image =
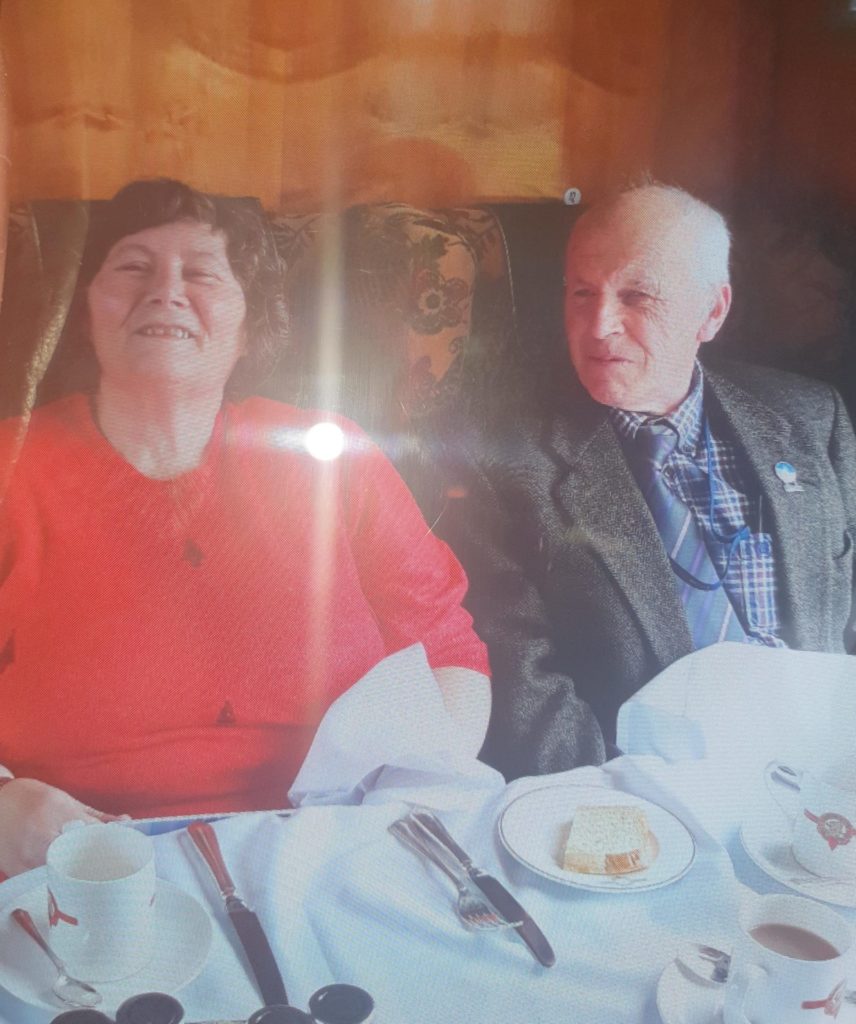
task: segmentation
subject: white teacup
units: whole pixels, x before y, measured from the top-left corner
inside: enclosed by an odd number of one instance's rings
[[[785,895],[770,895],[756,898],[741,911],[739,934],[732,953],[723,1009],[724,1024],[801,1024],[835,1018],[847,988],[847,965],[854,935],[847,921],[829,907],[801,897]]]
[[[146,965],[153,952],[155,877],[153,845],[148,837],[128,826],[115,823],[96,824],[70,828],[51,843],[47,853],[49,943],[72,975],[93,982],[117,980],[132,975]]]
[[[764,771],[769,790],[793,825],[792,851],[795,858],[806,869],[822,877],[856,880],[856,759],[851,758],[830,768],[819,777],[807,771],[795,769],[776,762],[769,763]]]

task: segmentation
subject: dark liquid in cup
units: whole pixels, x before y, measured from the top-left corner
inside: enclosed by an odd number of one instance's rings
[[[770,923],[757,926],[750,931],[750,935],[760,944],[773,951],[791,958],[808,961],[821,961],[833,959],[840,955],[839,950],[824,938],[808,930],[789,925]]]

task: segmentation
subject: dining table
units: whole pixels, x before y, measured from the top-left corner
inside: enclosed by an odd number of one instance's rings
[[[662,974],[683,951],[702,943],[728,950],[733,942],[740,905],[759,894],[792,891],[793,887],[769,874],[746,849],[745,827],[778,814],[759,771],[753,769],[738,784],[722,762],[697,750],[677,759],[654,753],[625,753],[604,764],[506,782],[496,771],[464,755],[448,737],[442,705],[432,695],[419,652],[406,652],[391,673],[407,668],[409,678],[424,677],[408,699],[429,702],[431,713],[382,753],[354,740],[356,722],[373,723],[381,707],[389,708],[389,676],[365,680],[330,711],[291,793],[292,810],[235,814],[212,823],[238,892],[259,917],[281,971],[291,1004],[306,1009],[311,993],[330,983],[355,984],[372,994],[376,1008],[373,1024],[649,1024],[658,1024],[657,988]],[[533,867],[505,833],[513,815],[516,832],[537,831],[545,790],[552,805],[567,802],[569,819],[580,793],[592,802],[648,801],[675,819],[691,838],[690,860],[665,883],[650,887],[586,889]],[[177,992],[188,1021],[246,1021],[262,1001],[215,885],[183,828],[167,829],[153,836],[158,877],[196,899],[212,921],[210,948],[200,972]],[[555,966],[540,965],[513,929],[466,929],[455,912],[455,890],[444,876],[392,836],[389,826],[416,806],[432,809],[476,863],[501,881],[537,922],[555,951]],[[0,1021],[10,1024],[47,1024],[61,1011],[35,1007],[0,989]],[[0,883],[0,929],[16,902],[42,880],[43,867]],[[856,927],[856,902],[836,909]],[[837,1021],[856,1021],[856,1006],[845,1006]],[[50,988],[51,966],[44,960],[44,992]]]

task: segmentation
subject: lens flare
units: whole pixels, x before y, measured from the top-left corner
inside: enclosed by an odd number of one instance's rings
[[[307,449],[312,456],[321,461],[330,461],[339,457],[342,453],[345,441],[344,434],[340,427],[334,423],[328,422],[321,422],[315,424],[307,431],[304,442]]]

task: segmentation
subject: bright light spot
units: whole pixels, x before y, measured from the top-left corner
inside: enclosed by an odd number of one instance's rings
[[[330,422],[320,422],[311,427],[307,432],[305,438],[305,445],[310,454],[318,460],[329,461],[340,456],[344,448],[345,439],[344,434],[339,426]]]

